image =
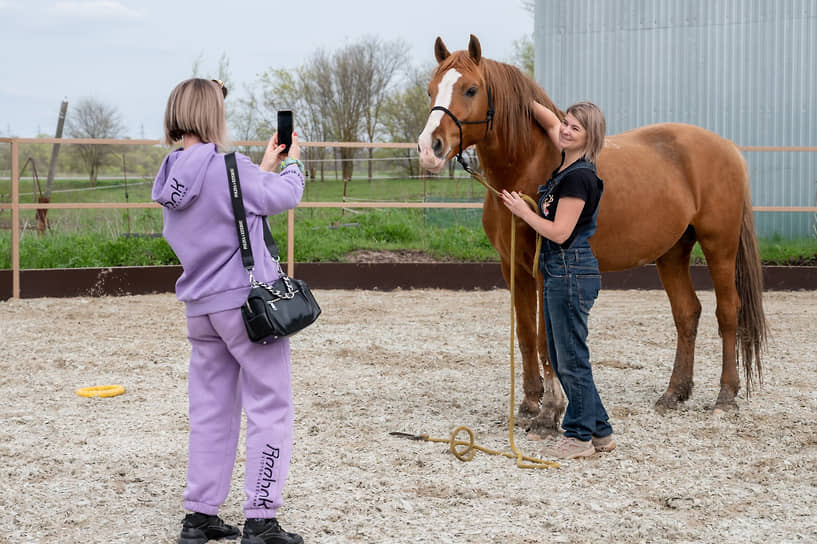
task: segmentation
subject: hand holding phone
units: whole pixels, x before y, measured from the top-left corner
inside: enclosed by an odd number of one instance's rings
[[[293,112],[290,110],[279,110],[277,113],[277,121],[278,143],[286,146],[282,152],[284,155],[288,154],[292,143],[293,121]]]

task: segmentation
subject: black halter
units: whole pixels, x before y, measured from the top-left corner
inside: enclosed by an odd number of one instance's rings
[[[495,111],[492,99],[491,87],[487,87],[488,99],[488,108],[485,120],[475,121],[460,121],[450,110],[443,106],[435,106],[431,108],[431,112],[438,110],[443,112],[452,118],[459,130],[459,151],[456,157],[458,161],[466,171],[471,172],[471,170],[463,155],[462,140],[462,124],[486,124],[485,137],[489,131],[493,126],[493,120]]]

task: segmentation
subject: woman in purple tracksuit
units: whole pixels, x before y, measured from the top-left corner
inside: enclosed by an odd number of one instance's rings
[[[179,544],[200,544],[212,539],[237,538],[239,530],[216,516],[229,491],[240,428],[242,407],[247,417],[245,490],[243,544],[303,543],[301,536],[281,530],[275,515],[282,502],[282,489],[287,476],[293,441],[293,418],[289,340],[282,338],[264,345],[250,342],[239,311],[250,290],[249,276],[242,263],[229,191],[224,156],[218,151],[225,146],[226,128],[224,101],[227,91],[221,82],[195,78],[181,82],[170,94],[165,114],[165,141],[170,144],[181,141],[184,147],[174,150],[164,160],[153,185],[152,198],[164,206],[164,236],[182,263],[183,272],[176,284],[176,297],[185,303],[188,337],[192,348],[189,366],[189,453],[184,505],[189,512],[183,521]],[[277,133],[271,138],[259,167],[243,154],[235,153],[255,263],[254,275],[257,280],[272,283],[282,274],[267,250],[263,237],[262,217],[297,207],[303,193],[304,179],[296,134],[286,159],[281,163],[283,147],[277,144]],[[280,175],[273,171],[281,165]]]

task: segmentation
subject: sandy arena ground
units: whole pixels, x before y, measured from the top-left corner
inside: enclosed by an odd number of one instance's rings
[[[467,464],[453,458],[445,445],[390,437],[391,430],[445,437],[460,424],[474,428],[479,444],[508,450],[508,292],[419,291],[316,291],[325,312],[313,327],[292,339],[292,363],[296,406],[295,451],[280,521],[285,528],[301,533],[308,543],[387,543],[694,542],[817,542],[817,359],[814,326],[817,321],[817,292],[769,292],[764,299],[772,336],[765,358],[765,385],[748,399],[742,391],[739,411],[713,416],[721,363],[712,292],[699,293],[704,307],[698,340],[695,392],[683,409],[662,416],[652,408],[668,383],[674,352],[674,327],[663,291],[603,291],[591,315],[590,343],[596,381],[611,417],[619,446],[613,453],[563,463],[561,468],[533,471],[516,468],[514,460],[481,454]],[[113,298],[36,299],[0,301],[0,458],[0,543],[173,543],[179,534],[186,463],[187,418],[186,379],[188,354],[182,305],[170,294]],[[231,523],[241,523],[243,454],[240,450],[230,495],[220,514]],[[125,385],[126,393],[113,399],[87,399],[74,394],[78,387],[113,383]],[[534,456],[541,446],[516,430],[516,445]],[[521,394],[521,372],[517,369],[517,400]]]

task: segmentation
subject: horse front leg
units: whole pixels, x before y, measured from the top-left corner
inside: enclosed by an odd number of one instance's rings
[[[546,327],[543,312],[542,298],[543,294],[543,283],[542,278],[538,277],[535,283],[537,294],[537,299],[539,322],[537,341],[539,353],[543,371],[542,379],[543,389],[539,414],[534,418],[529,427],[530,437],[553,435],[558,433],[560,424],[567,402],[559,381],[548,355]]]
[[[512,293],[515,310],[516,332],[518,346],[522,356],[523,378],[523,388],[524,396],[519,406],[516,424],[527,428],[540,411],[539,402],[544,390],[542,380],[538,368],[538,358],[536,320],[537,296],[535,283],[529,272],[518,267],[514,280],[514,292]],[[508,285],[510,286],[509,265],[503,261],[502,270]]]

